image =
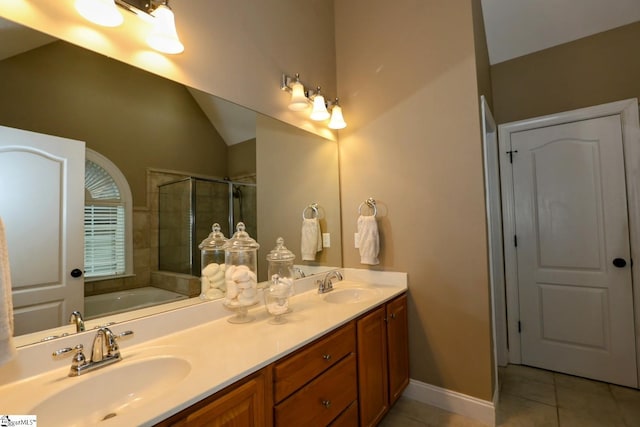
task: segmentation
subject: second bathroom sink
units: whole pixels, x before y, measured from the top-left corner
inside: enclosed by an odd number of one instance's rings
[[[353,304],[368,301],[375,298],[380,295],[380,291],[376,288],[355,282],[353,283],[345,282],[337,282],[337,286],[339,286],[332,291],[326,294],[323,298],[325,302],[336,304]]]

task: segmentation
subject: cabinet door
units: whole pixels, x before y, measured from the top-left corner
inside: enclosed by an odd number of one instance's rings
[[[268,397],[266,384],[270,381],[270,375],[264,370],[237,385],[230,386],[230,389],[225,389],[170,418],[160,423],[156,426],[222,427],[226,426],[243,427],[271,427],[271,401]]]
[[[387,327],[388,349],[389,391],[390,406],[394,404],[409,383],[408,325],[407,312],[407,295],[403,295],[387,304]]]
[[[368,314],[357,322],[358,385],[360,422],[360,426],[373,426],[378,424],[388,409],[387,347],[385,318],[386,314],[386,306],[381,306]]]

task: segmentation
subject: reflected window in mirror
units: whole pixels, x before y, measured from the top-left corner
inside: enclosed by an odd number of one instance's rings
[[[85,200],[84,213],[85,261],[85,280],[105,279],[133,274],[131,221],[132,215],[132,198],[130,189],[126,179],[122,173],[113,162],[93,150],[87,149],[85,167]]]

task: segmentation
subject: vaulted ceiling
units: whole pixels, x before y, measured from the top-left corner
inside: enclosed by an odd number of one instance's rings
[[[489,55],[491,65],[501,62],[628,24],[640,21],[640,0],[481,0],[482,4]]]

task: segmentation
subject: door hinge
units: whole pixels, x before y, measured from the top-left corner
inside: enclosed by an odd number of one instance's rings
[[[511,151],[507,151],[506,154],[509,155],[509,159],[510,163],[513,163],[513,154],[517,153],[519,151],[517,150],[509,150]]]
[[[518,332],[521,333],[521,323],[522,322],[518,321]]]
[[[514,235],[514,246],[517,247],[518,245],[517,235]]]

